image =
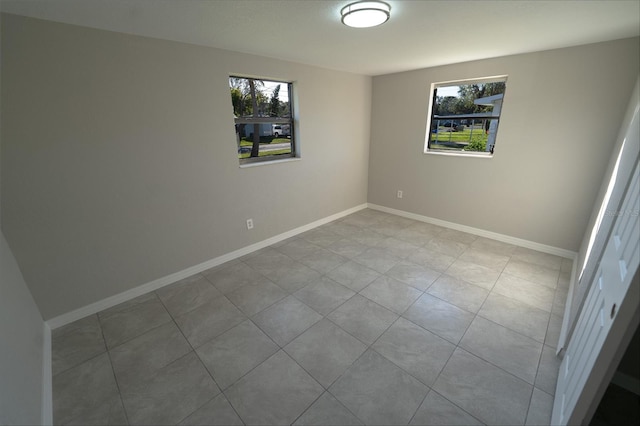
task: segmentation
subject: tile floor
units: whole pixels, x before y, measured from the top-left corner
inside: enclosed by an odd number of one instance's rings
[[[364,210],[53,331],[53,368],[54,420],[56,424],[178,424],[182,425],[285,424],[308,425],[392,424],[433,425],[488,424],[549,424],[559,363],[555,353],[571,266],[570,260],[373,210]]]

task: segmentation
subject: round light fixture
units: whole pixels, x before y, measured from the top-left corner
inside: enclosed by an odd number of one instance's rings
[[[341,9],[342,22],[348,26],[356,28],[364,28],[377,26],[383,24],[389,19],[391,7],[387,3],[380,1],[360,1],[350,4]]]

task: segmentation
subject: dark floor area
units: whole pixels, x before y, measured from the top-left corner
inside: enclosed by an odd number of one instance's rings
[[[611,383],[607,389],[595,414],[590,424],[593,426],[605,426],[640,425],[640,396],[637,395],[621,387]]]

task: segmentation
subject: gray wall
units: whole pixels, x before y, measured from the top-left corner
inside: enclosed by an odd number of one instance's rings
[[[4,14],[2,46],[3,109],[2,136],[2,228],[45,320],[366,202],[371,96],[371,78],[352,74],[215,49],[72,26]],[[229,73],[295,81],[301,160],[241,169],[238,164],[228,80]],[[254,218],[255,230],[246,231],[245,219]]]
[[[639,38],[471,62],[374,77],[373,92],[368,202],[573,251],[578,251],[639,67]],[[423,154],[430,83],[505,74],[509,75],[494,158],[466,158]],[[397,189],[405,191],[402,199],[395,198]]]
[[[41,424],[43,389],[43,330],[44,324],[39,311],[26,285],[15,260],[6,242],[4,235],[0,233],[0,342],[0,413],[0,425],[30,425]]]
[[[23,278],[13,254],[7,244],[4,234],[0,232],[0,425],[24,424],[29,425],[41,424],[43,403],[44,324],[42,317]],[[0,79],[0,91],[4,86],[4,82]],[[0,145],[0,160],[2,155]]]

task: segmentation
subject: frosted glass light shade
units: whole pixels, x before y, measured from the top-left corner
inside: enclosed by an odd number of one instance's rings
[[[391,6],[386,3],[381,1],[359,1],[345,6],[341,11],[342,21],[345,25],[356,28],[364,28],[377,26],[383,24],[389,19]]]

